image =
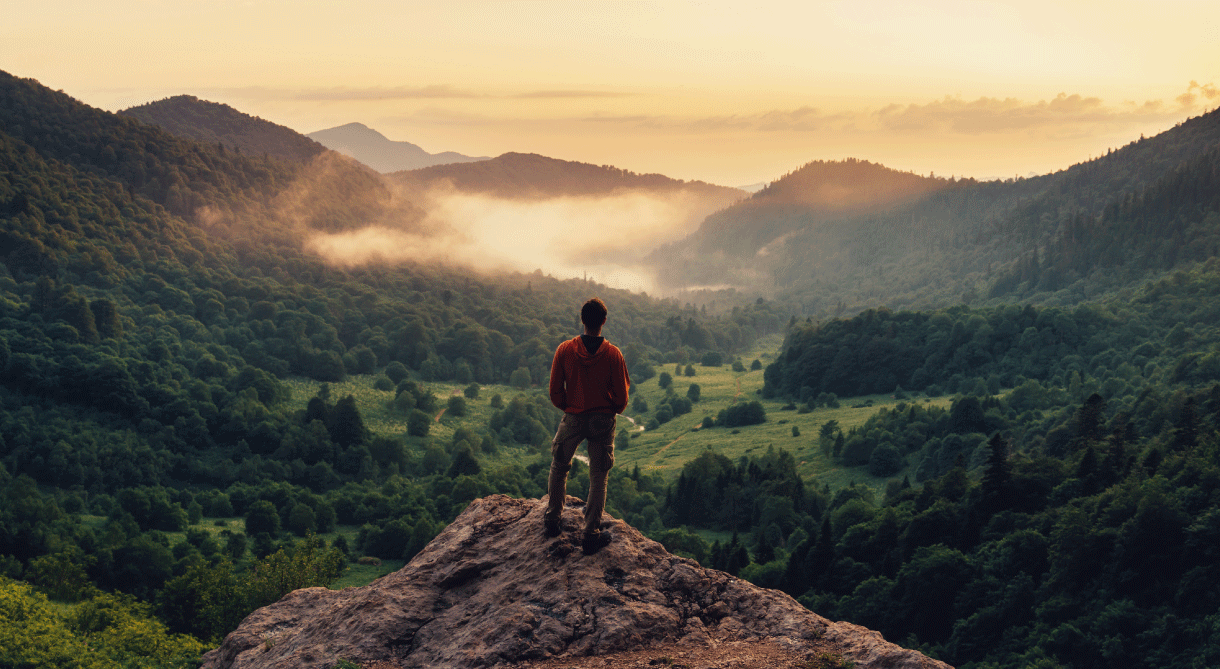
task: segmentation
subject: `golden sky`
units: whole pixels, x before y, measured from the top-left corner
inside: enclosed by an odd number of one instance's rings
[[[469,0],[322,3],[309,1],[153,0],[7,0],[0,25],[0,67],[110,111],[181,93],[225,103],[304,133],[356,121],[429,150],[492,156],[514,150],[734,186],[771,180],[813,159],[861,158],[915,172],[990,178],[1056,171],[1220,105],[1220,3],[1216,0],[982,2],[859,0],[824,2]]]

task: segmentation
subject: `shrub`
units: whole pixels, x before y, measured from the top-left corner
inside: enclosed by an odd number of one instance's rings
[[[373,387],[379,391],[392,391],[395,389],[396,385],[389,376],[381,375],[374,380]]]

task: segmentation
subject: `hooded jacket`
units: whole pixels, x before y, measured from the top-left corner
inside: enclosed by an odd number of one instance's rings
[[[626,408],[628,401],[629,376],[622,353],[617,347],[602,339],[595,353],[590,354],[580,336],[561,343],[556,351],[551,370],[549,389],[550,398],[554,406],[569,414],[594,413],[620,414]]]

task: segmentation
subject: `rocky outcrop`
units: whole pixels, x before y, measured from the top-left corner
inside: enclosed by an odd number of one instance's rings
[[[404,568],[363,587],[333,591],[317,587],[295,591],[276,603],[253,612],[218,648],[203,657],[208,669],[333,667],[341,658],[367,666],[410,668],[438,667],[458,668],[522,666],[555,658],[578,660],[657,647],[672,655],[684,649],[763,647],[779,650],[791,657],[813,657],[822,652],[838,653],[860,668],[943,668],[947,665],[887,642],[878,633],[846,623],[833,623],[807,610],[783,592],[764,589],[672,554],[623,522],[614,522],[615,541],[595,555],[585,557],[579,549],[580,500],[569,496],[562,535],[550,540],[542,533],[543,502],[494,496],[475,501]]]

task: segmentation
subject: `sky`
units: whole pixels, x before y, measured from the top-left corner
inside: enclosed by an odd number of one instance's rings
[[[1025,0],[1018,2],[848,0],[803,2],[498,0],[392,1],[166,0],[7,0],[0,29],[0,69],[66,92],[87,104],[112,111],[182,93],[216,101],[305,133],[361,121],[394,140],[411,141],[429,151],[491,156],[517,151],[734,186],[770,181],[812,160],[859,158],[918,173],[991,178],[1054,172],[1220,106],[1220,3],[1215,0]]]

